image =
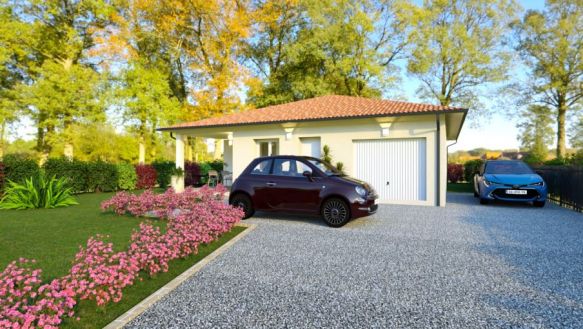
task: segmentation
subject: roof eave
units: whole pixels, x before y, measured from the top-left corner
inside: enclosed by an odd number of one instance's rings
[[[454,109],[435,111],[404,113],[381,114],[377,115],[355,116],[336,117],[326,118],[301,119],[291,120],[283,120],[263,122],[238,123],[228,124],[223,124],[199,126],[164,127],[155,130],[163,132],[166,131],[174,131],[190,129],[203,128],[233,127],[242,126],[264,125],[273,124],[278,124],[290,122],[303,122],[326,121],[338,120],[355,119],[360,119],[384,117],[408,116],[417,115],[445,114],[450,113],[464,113],[464,121],[467,114],[468,109],[462,108]],[[463,120],[462,125],[463,127]]]

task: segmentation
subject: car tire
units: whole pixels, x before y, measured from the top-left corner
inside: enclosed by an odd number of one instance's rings
[[[537,207],[541,208],[545,206],[545,201],[534,201],[533,204],[536,208]]]
[[[233,207],[237,207],[242,208],[243,212],[244,210],[244,215],[243,219],[246,219],[252,216],[255,212],[251,200],[247,195],[239,193],[232,197],[230,203]]]
[[[337,198],[331,198],[324,201],[321,208],[321,215],[326,224],[332,227],[340,227],[346,224],[351,219],[350,209],[347,203],[341,199]]]
[[[489,200],[484,198],[480,198],[480,204],[485,205],[489,203]]]

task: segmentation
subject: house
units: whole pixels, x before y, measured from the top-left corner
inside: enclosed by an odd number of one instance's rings
[[[268,155],[287,154],[320,157],[323,145],[329,145],[334,164],[342,161],[345,173],[370,183],[379,193],[379,203],[388,203],[444,206],[446,201],[447,141],[457,140],[468,109],[434,105],[346,96],[329,95],[191,122],[187,122],[159,129],[173,134],[176,140],[176,164],[181,167],[184,162],[184,140],[186,136],[210,138],[222,140],[224,151],[225,170],[232,171],[234,180],[254,158]]]

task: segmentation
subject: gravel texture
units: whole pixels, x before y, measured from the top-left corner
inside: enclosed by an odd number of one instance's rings
[[[541,209],[525,205],[507,205],[497,204],[482,206],[468,194],[449,194],[447,208],[383,205],[376,215],[355,220],[340,229],[327,228],[318,218],[262,214],[248,221],[259,225],[256,229],[166,297],[129,324],[129,328],[384,328],[390,327],[433,328],[519,327],[530,328],[583,328],[583,215],[551,205]]]

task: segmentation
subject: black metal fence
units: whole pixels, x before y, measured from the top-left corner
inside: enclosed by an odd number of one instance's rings
[[[583,168],[581,167],[553,166],[542,166],[532,168],[544,179],[548,187],[548,198],[562,206],[573,209],[577,211],[583,212]]]

